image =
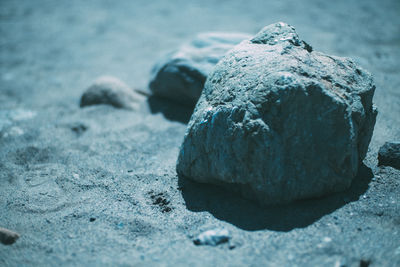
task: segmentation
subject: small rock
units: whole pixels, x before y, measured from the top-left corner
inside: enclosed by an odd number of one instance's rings
[[[384,215],[384,212],[382,211],[378,211],[377,210],[376,215],[380,217]]]
[[[228,241],[231,237],[229,231],[226,229],[212,229],[214,230],[209,230],[202,233],[197,236],[193,241],[195,245],[206,245],[215,246]]]
[[[359,263],[359,266],[362,267],[366,267],[370,266],[371,262],[371,260],[365,259],[361,259]]]
[[[5,245],[10,245],[14,243],[20,236],[19,234],[10,230],[3,228],[0,227],[0,242],[4,244]]]
[[[220,59],[231,49],[237,44],[243,40],[251,37],[250,35],[239,33],[208,32],[197,35],[191,42],[183,44],[178,50],[169,54],[154,66],[152,72],[152,77],[149,86],[154,95],[166,98],[190,106],[194,106],[199,98],[205,82],[208,75]]]
[[[312,50],[308,44],[301,40],[292,26],[284,23],[276,23],[261,30],[254,38],[242,41],[224,56],[209,75],[186,132],[177,163],[178,174],[198,182],[219,184],[230,190],[239,191],[244,197],[257,200],[261,205],[281,204],[300,199],[318,197],[348,189],[358,170],[358,166],[364,159],[373,133],[377,112],[372,102],[375,86],[371,75],[354,63],[351,59],[332,56]]]
[[[70,125],[70,129],[78,136],[80,136],[88,129],[88,125],[87,127],[86,125],[82,123],[76,122],[77,123],[73,123]]]
[[[113,106],[117,108],[132,109],[138,109],[139,103],[143,96],[137,93],[124,83],[118,79],[110,76],[102,76],[95,81],[84,93],[81,98],[80,103],[80,107],[84,107],[86,106],[104,104]]]
[[[92,217],[88,220],[91,222],[93,222],[97,219],[93,217]]]
[[[400,142],[387,142],[379,149],[378,156],[379,166],[383,165],[386,166],[390,166],[397,169],[400,169]]]
[[[332,238],[328,237],[324,237],[323,240],[323,242],[328,243],[332,241]]]

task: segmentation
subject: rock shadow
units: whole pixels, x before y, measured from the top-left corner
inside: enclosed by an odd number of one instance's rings
[[[193,112],[194,107],[188,106],[184,106],[180,104],[171,101],[167,99],[154,96],[149,96],[147,100],[151,113],[153,114],[161,112],[165,118],[169,120],[181,122],[186,124],[188,123]]]
[[[266,207],[262,207],[251,201],[242,198],[236,194],[223,189],[215,185],[203,184],[197,183],[183,177],[179,177],[179,184],[188,209],[195,212],[208,211],[216,218],[230,223],[242,229],[251,231],[267,229],[277,231],[286,232],[296,228],[303,228],[310,225],[325,215],[330,213],[350,202],[358,200],[360,196],[367,191],[369,183],[373,176],[372,170],[363,164],[359,168],[358,173],[351,186],[348,190],[321,198],[303,200],[284,205]]]

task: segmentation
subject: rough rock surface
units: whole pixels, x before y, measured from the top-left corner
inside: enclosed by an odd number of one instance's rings
[[[378,156],[379,165],[390,166],[395,168],[400,169],[400,142],[387,142],[379,149]]]
[[[371,75],[359,67],[350,59],[331,56],[316,52],[298,37],[294,28],[284,23],[277,23],[266,27],[250,40],[245,40],[228,53],[218,64],[208,78],[205,87],[189,124],[177,163],[177,170],[179,174],[199,182],[220,184],[240,191],[245,197],[257,199],[261,204],[285,203],[298,199],[316,197],[347,189],[350,185],[357,172],[359,164],[365,157],[372,134],[377,113],[372,103],[375,87]]]
[[[86,106],[104,104],[113,106],[117,108],[133,109],[137,109],[139,101],[143,97],[135,92],[127,85],[125,83],[114,77],[108,76],[101,76],[85,91],[81,98],[80,102],[80,106],[82,107]]]
[[[189,106],[194,106],[200,96],[207,77],[219,60],[231,49],[243,40],[252,36],[242,33],[207,32],[198,34],[191,42],[184,44],[176,51],[169,54],[153,67],[151,80],[149,86],[154,95],[170,99]]]

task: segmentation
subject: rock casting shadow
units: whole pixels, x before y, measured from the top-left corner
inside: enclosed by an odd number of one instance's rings
[[[153,114],[161,112],[165,117],[166,119],[174,121],[178,121],[186,124],[188,123],[193,112],[193,107],[189,107],[183,106],[177,103],[175,103],[166,99],[154,96],[149,96],[147,100],[151,113]]]
[[[183,177],[179,177],[179,185],[182,190],[183,197],[189,210],[197,212],[205,211],[209,212],[218,219],[228,222],[244,230],[248,230],[252,231],[266,229],[286,232],[296,228],[303,228],[312,224],[323,216],[332,212],[350,202],[358,200],[360,195],[364,194],[368,190],[368,185],[373,176],[372,170],[363,164],[359,168],[358,173],[350,188],[344,192],[338,193],[322,198],[304,200],[285,205],[266,207],[261,207],[253,202],[243,199],[233,193],[213,185],[196,183]]]

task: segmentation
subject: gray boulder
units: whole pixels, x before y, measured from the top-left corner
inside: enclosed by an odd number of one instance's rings
[[[83,94],[80,101],[80,106],[83,107],[93,105],[97,105],[101,104],[110,105],[119,108],[129,109],[133,110],[138,109],[139,103],[144,97],[134,91],[128,86],[125,83],[114,77],[108,76],[102,76],[97,79],[94,82]]]
[[[177,164],[177,174],[199,182],[219,184],[231,189],[239,190],[245,197],[255,199],[264,205],[290,202],[294,200],[321,196],[348,188],[356,174],[360,163],[365,157],[373,131],[377,112],[372,103],[375,86],[370,74],[356,65],[352,60],[323,54],[312,50],[311,46],[300,40],[294,28],[284,23],[277,23],[264,28],[252,39],[243,41],[227,54],[217,65],[208,78],[201,96],[190,121],[180,152]]]
[[[250,35],[239,33],[230,33],[211,32],[207,33],[202,33],[196,36],[191,42],[183,44],[178,50],[169,54],[154,66],[149,87],[154,95],[172,100],[188,106],[194,106],[199,98],[206,79],[208,75],[212,70],[218,61],[232,48],[243,40],[251,37]]]

